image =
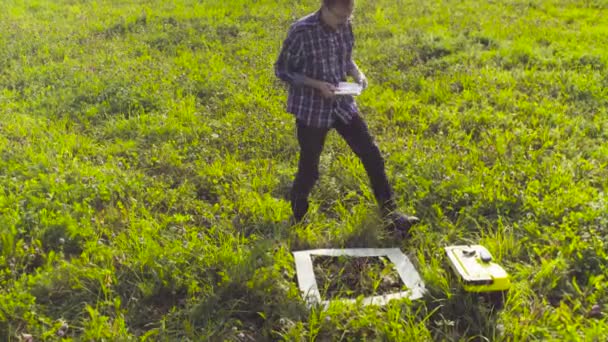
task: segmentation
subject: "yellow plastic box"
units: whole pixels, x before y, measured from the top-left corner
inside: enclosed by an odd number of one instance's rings
[[[454,271],[461,279],[465,290],[471,292],[484,292],[505,291],[509,289],[511,284],[508,274],[501,266],[493,262],[492,256],[486,248],[480,245],[460,245],[445,247],[450,265]]]

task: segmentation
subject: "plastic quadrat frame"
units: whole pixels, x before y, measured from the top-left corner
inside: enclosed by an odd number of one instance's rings
[[[379,257],[386,256],[394,265],[401,279],[408,290],[376,296],[365,297],[362,301],[363,305],[386,305],[390,300],[404,298],[408,298],[412,300],[421,298],[425,292],[425,285],[416,269],[407,256],[398,248],[355,248],[351,249],[320,249],[300,251],[293,252],[296,266],[296,270],[299,287],[308,306],[310,307],[316,304],[320,304],[327,308],[332,301],[328,300],[322,300],[315,277],[311,255],[324,256],[331,256],[336,257],[340,256],[357,257]],[[357,299],[336,299],[335,301],[355,303]]]

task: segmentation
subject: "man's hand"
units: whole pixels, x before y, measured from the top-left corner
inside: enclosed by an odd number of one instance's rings
[[[314,87],[321,92],[322,96],[328,99],[335,97],[335,93],[336,88],[333,84],[321,81],[316,81]]]
[[[301,85],[311,87],[321,92],[322,96],[329,99],[335,97],[335,93],[336,88],[333,84],[318,80],[313,79],[303,75],[299,75],[299,82]]]
[[[359,84],[362,88],[362,89],[366,89],[368,85],[368,83],[367,79],[365,75],[358,67],[355,62],[351,60],[351,62],[352,66],[348,72],[348,75],[352,76],[355,82]]]
[[[354,77],[355,82],[361,85],[362,89],[366,89],[368,85],[368,82],[366,76],[360,71],[358,71],[356,75]]]

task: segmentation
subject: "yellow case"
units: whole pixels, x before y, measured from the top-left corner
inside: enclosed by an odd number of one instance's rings
[[[464,290],[471,292],[481,292],[504,291],[509,289],[511,284],[508,273],[499,265],[492,261],[492,256],[486,248],[480,245],[461,245],[457,246],[451,246],[445,247],[449,262],[454,271],[462,279]]]

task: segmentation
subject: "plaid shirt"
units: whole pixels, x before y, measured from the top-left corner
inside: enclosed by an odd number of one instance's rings
[[[336,30],[332,29],[321,20],[321,12],[317,11],[295,22],[290,28],[275,66],[275,74],[289,85],[287,107],[287,112],[294,114],[299,121],[310,127],[330,128],[337,118],[347,124],[358,111],[356,104],[352,96],[337,96],[332,99],[325,99],[317,89],[302,85],[303,76],[337,85],[340,82],[345,81],[349,71],[356,67],[352,60],[352,51],[354,44],[354,38],[351,23],[343,25]]]

